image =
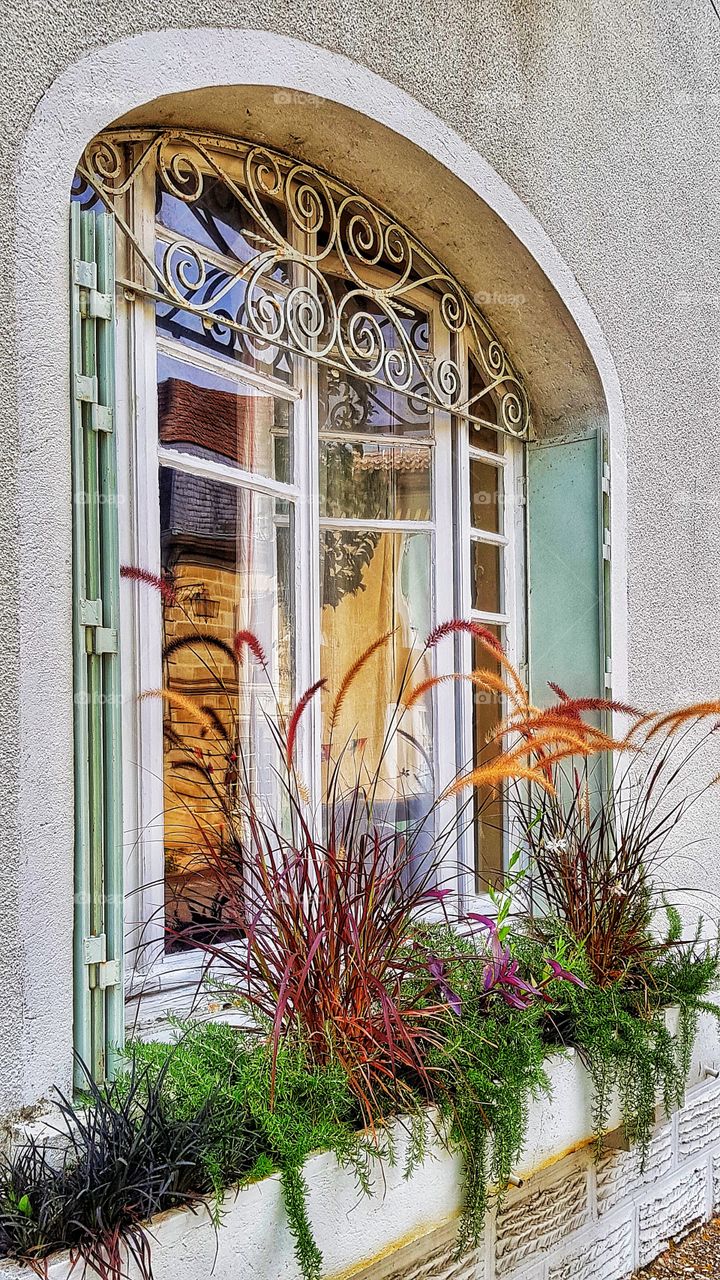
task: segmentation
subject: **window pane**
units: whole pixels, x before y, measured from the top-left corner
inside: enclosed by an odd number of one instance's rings
[[[407,395],[375,384],[362,378],[320,365],[319,370],[319,396],[320,430],[327,434],[352,433],[368,435],[383,435],[428,437],[432,432],[432,416],[425,405]]]
[[[475,821],[474,825],[476,892],[486,892],[489,884],[496,885],[500,883],[504,867],[503,850],[503,826],[504,806],[501,799],[487,792],[477,791],[475,798]],[[493,733],[503,716],[502,697],[498,694],[484,691],[473,686],[473,748],[475,765],[488,763],[502,751],[501,743],[488,743],[488,736]],[[502,675],[501,666],[484,647],[474,640],[472,657],[473,669],[486,669]],[[489,630],[504,644],[504,628],[489,626]]]
[[[492,613],[503,612],[502,583],[502,548],[496,544],[479,541],[474,539],[471,543],[471,597],[473,610]]]
[[[501,507],[502,497],[502,474],[499,468],[482,460],[470,458],[470,491],[471,521],[473,528],[494,533],[500,533],[502,529]]]
[[[487,385],[472,355],[468,359],[469,412],[475,417],[479,417],[490,423],[497,423],[498,419],[497,405],[491,393],[482,394]],[[469,436],[470,445],[488,452],[502,453],[503,441],[502,435],[491,427],[476,423],[470,423]]]
[[[323,517],[369,519],[406,519],[427,520],[431,519],[431,452],[428,446],[395,446],[350,441],[320,441],[320,513]]]
[[[379,766],[386,732],[391,722],[406,666],[419,660],[431,623],[431,539],[429,534],[368,531],[321,531],[321,673],[328,681],[324,697],[323,757],[327,761],[331,746],[327,729],[332,701],[348,669],[372,642],[395,627],[394,636],[373,657],[349,689],[333,732],[333,755],[344,749],[343,780],[351,786],[357,771],[370,777]],[[432,792],[432,701],[430,697],[415,704],[402,721],[403,734],[396,734],[382,764],[382,783],[377,798],[386,805],[386,820],[393,823],[426,811]],[[412,679],[419,681],[431,672],[423,659]]]
[[[293,378],[293,358],[283,347],[255,335],[259,325],[261,332],[284,332],[278,322],[278,305],[277,290],[270,276],[257,279],[250,298],[245,280],[237,279],[232,270],[204,259],[202,253],[183,242],[159,240],[156,245],[156,263],[165,278],[169,279],[177,293],[191,305],[202,309],[202,315],[166,300],[156,304],[156,321],[159,335],[176,339],[193,349],[205,351],[220,358],[237,362],[264,376],[272,376],[285,383],[291,383]],[[227,324],[227,320],[250,330],[243,333]],[[251,305],[254,321],[247,313]],[[270,329],[264,327],[263,316]]]
[[[276,758],[266,716],[274,713],[274,692],[260,665],[246,654],[242,663],[234,662],[231,652],[235,632],[247,629],[256,633],[267,655],[273,685],[285,710],[291,705],[293,681],[292,507],[283,514],[273,498],[165,468],[160,473],[162,563],[175,585],[176,601],[163,600],[164,685],[182,700],[165,703],[165,749],[164,753],[166,908],[168,919],[188,933],[178,945],[192,945],[192,931],[210,920],[222,921],[221,905],[207,867],[207,844],[220,846],[220,832],[228,817],[222,806],[232,799],[232,779],[238,757],[244,762],[257,795],[274,803],[269,790]],[[192,714],[192,707],[200,707],[213,723],[211,732]]]
[[[157,184],[157,204],[156,219],[161,226],[218,254],[246,263],[257,257],[258,251],[257,235],[261,228],[256,215],[249,212],[225,182],[206,173],[202,193],[198,199],[190,201],[182,200],[166,191],[160,178]],[[265,215],[271,226],[276,229],[280,240],[285,239],[285,214],[283,208],[265,200],[263,207]],[[274,278],[289,284],[289,262],[280,262],[273,274]]]
[[[326,313],[336,316],[340,339],[332,353],[339,365],[348,365],[369,378],[376,376],[386,382],[388,373],[397,386],[408,390],[393,390],[351,373],[321,365],[319,372],[320,428],[329,432],[351,431],[364,434],[429,435],[432,429],[432,414],[421,402],[412,398],[412,389],[426,390],[425,371],[407,357],[407,346],[420,353],[429,351],[430,321],[426,313],[410,307],[403,298],[404,313],[391,319],[366,291],[358,287],[356,283],[338,276],[327,276],[326,280],[330,296],[325,303]]]
[[[159,441],[164,447],[233,465],[285,483],[292,483],[292,440],[293,404],[263,390],[228,379],[161,354],[158,360],[158,401]]]

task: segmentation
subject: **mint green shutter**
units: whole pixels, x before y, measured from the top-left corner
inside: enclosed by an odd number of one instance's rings
[[[82,211],[75,203],[71,207],[71,291],[73,543],[73,592],[75,811],[74,1031],[75,1051],[98,1081],[112,1074],[123,1035],[123,892],[119,622],[119,569],[116,441],[114,431],[114,217],[106,212]],[[79,1068],[75,1081],[82,1086],[84,1076]]]
[[[602,432],[565,442],[532,443],[528,448],[527,479],[528,513],[529,663],[531,698],[536,705],[547,705],[556,699],[547,683],[552,680],[572,696],[609,696],[610,675],[609,634],[609,540],[608,529],[609,475],[604,457]]]

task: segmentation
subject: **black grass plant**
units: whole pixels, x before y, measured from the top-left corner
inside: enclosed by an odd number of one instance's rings
[[[28,1264],[39,1275],[47,1274],[46,1259],[55,1252],[67,1250],[73,1262],[104,1280],[123,1280],[132,1262],[143,1280],[152,1280],[151,1251],[146,1227],[151,1217],[164,1210],[197,1204],[213,1190],[202,1157],[210,1103],[192,1115],[177,1115],[166,1096],[164,1069],[153,1075],[146,1068],[133,1065],[123,1081],[100,1088],[88,1077],[83,1105],[77,1106],[63,1094],[57,1094],[58,1126],[64,1148],[57,1164],[48,1155],[45,1145],[33,1140],[0,1161],[0,1254]]]

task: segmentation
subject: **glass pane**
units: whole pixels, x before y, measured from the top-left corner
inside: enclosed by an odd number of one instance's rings
[[[498,613],[503,611],[502,573],[502,548],[495,544],[472,540],[470,549],[471,557],[471,598],[473,610],[490,613]]]
[[[166,301],[156,303],[156,321],[159,335],[176,339],[194,349],[206,351],[220,358],[236,361],[264,376],[272,376],[288,384],[293,378],[293,357],[280,345],[254,335],[259,325],[262,332],[282,329],[278,316],[278,297],[270,276],[257,280],[250,299],[245,280],[239,280],[226,268],[204,259],[203,254],[185,243],[159,240],[156,244],[156,263],[165,278],[171,281],[178,294],[193,306],[202,309],[202,315]],[[249,329],[249,333],[241,332],[227,324],[226,319]],[[249,322],[248,306],[252,306],[254,323]]]
[[[502,474],[500,469],[487,462],[478,459],[470,458],[470,498],[472,527],[487,532],[500,533],[502,529],[501,504],[502,500]]]
[[[246,654],[241,664],[232,659],[235,632],[247,629],[255,632],[267,655],[272,683],[286,712],[293,692],[292,507],[282,515],[274,498],[165,468],[160,473],[162,570],[172,576],[176,599],[163,601],[164,685],[178,699],[165,702],[165,747],[164,751],[166,910],[168,920],[185,934],[173,947],[191,946],[193,931],[222,924],[222,905],[208,867],[208,849],[220,850],[240,760],[258,797],[272,805],[278,801],[271,788],[277,761],[266,717],[275,709],[273,689],[260,665]],[[206,725],[193,714],[193,708],[201,708]]]
[[[487,385],[474,358],[470,355],[468,361],[469,411],[475,417],[483,418],[487,423],[497,423],[498,419],[497,405],[492,393],[482,394]],[[491,427],[477,423],[469,423],[469,439],[471,446],[495,453],[503,452],[503,436]]]
[[[292,483],[292,440],[293,404],[266,391],[228,379],[161,354],[158,359],[158,402],[159,440],[164,447],[225,463],[286,483]]]
[[[392,382],[407,390],[393,390],[351,373],[321,366],[319,377],[320,429],[332,433],[350,431],[364,434],[431,435],[432,415],[422,403],[412,397],[412,390],[426,391],[425,370],[407,354],[408,347],[415,352],[429,352],[430,322],[426,313],[410,307],[403,298],[403,313],[392,317],[363,289],[353,282],[337,276],[327,276],[326,281],[329,292],[324,308],[336,318],[341,339],[332,353],[337,362],[354,368],[358,373]]]
[[[250,213],[225,182],[206,173],[202,193],[198,199],[190,201],[181,200],[164,189],[162,180],[158,177],[156,217],[159,224],[182,237],[219,254],[246,263],[256,258],[268,246],[258,244],[257,236],[264,229],[256,214]],[[278,232],[278,253],[282,253],[285,236],[285,213],[282,207],[265,200],[263,207],[269,227],[265,227],[266,239],[271,240],[271,227]],[[274,272],[272,277],[289,285],[289,262],[280,262]]]
[[[431,449],[426,446],[396,446],[350,441],[320,441],[320,517],[340,518],[429,520],[431,516]]]
[[[432,415],[426,406],[406,395],[375,384],[362,378],[321,365],[319,369],[319,396],[320,430],[328,435],[349,432],[359,434],[427,437],[432,434]]]
[[[474,825],[476,886],[476,892],[486,892],[489,884],[500,885],[504,868],[503,845],[503,826],[504,806],[500,797],[493,798],[489,792],[477,791],[475,797],[475,821]],[[488,743],[488,736],[493,733],[503,717],[503,708],[501,695],[473,687],[473,749],[475,765],[487,764],[502,751],[502,743]],[[484,669],[502,675],[501,666],[484,647],[474,640],[472,655],[473,669]],[[504,629],[490,626],[489,630],[504,644]]]
[[[427,658],[421,660],[424,641],[431,627],[431,538],[429,534],[368,531],[325,531],[321,531],[321,673],[328,681],[324,696],[323,760],[342,758],[342,783],[351,788],[357,775],[369,781],[378,769],[382,780],[377,795],[385,821],[393,825],[420,817],[430,805],[433,787],[432,754],[432,700],[429,696],[413,705],[402,720],[402,732],[394,735],[383,757],[386,734],[392,722],[404,673],[417,662],[413,684],[431,673]],[[328,724],[333,700],[347,671],[371,643],[394,628],[394,634],[385,646],[376,652],[348,690],[330,739]]]

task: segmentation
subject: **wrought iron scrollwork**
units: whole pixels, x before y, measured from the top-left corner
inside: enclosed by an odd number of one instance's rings
[[[316,360],[335,370],[412,399],[414,405],[449,411],[522,437],[528,433],[527,395],[503,348],[466,290],[404,227],[362,195],[322,171],[269,148],[240,140],[184,130],[107,131],[88,145],[78,170],[79,179],[118,214],[118,224],[131,243],[131,274],[124,286],[153,297],[166,306],[195,316],[205,328],[231,335],[238,343]],[[138,240],[126,211],[126,198],[148,176],[155,175],[159,199],[174,201],[197,214],[210,204],[233,225],[227,240],[168,231],[152,256]],[[469,398],[452,339],[460,334],[467,336],[480,363],[484,387]],[[436,332],[416,306],[417,290],[432,294],[437,302]]]

